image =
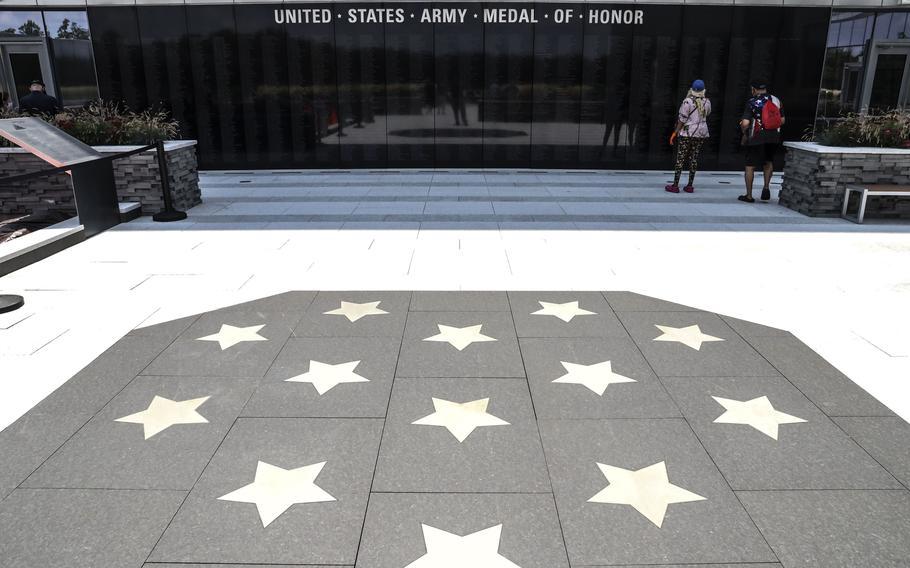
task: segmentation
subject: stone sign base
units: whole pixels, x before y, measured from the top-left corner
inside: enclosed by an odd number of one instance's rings
[[[838,217],[841,213],[846,186],[858,184],[891,184],[910,185],[910,150],[886,148],[856,148],[823,146],[816,143],[802,142],[785,142],[786,156],[782,187],[779,196],[780,204],[806,215],[816,217]],[[869,218],[910,219],[910,199],[881,197],[869,199],[866,211]]]
[[[75,214],[75,204],[69,175],[59,174],[0,187],[0,214],[29,214],[47,211],[62,211]],[[143,215],[151,215],[162,209],[163,205],[156,153],[151,150],[146,152],[117,160],[113,164],[118,196],[120,202],[140,202]],[[198,171],[196,153],[196,140],[165,142],[173,205],[178,209],[186,210],[202,202],[198,179]],[[50,168],[49,164],[20,148],[0,148],[0,178]],[[139,146],[96,146],[96,150],[106,155],[126,152]]]

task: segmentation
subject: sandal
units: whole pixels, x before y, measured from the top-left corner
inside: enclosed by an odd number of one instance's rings
[[[744,195],[742,195],[737,197],[738,200],[741,201],[748,203],[754,203],[754,198]]]
[[[771,196],[770,189],[768,188],[763,188],[762,192],[760,197],[762,201],[766,201],[770,200]]]

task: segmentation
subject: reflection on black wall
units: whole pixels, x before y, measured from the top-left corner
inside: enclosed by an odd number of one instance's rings
[[[272,11],[281,8],[281,4],[256,6],[238,4],[234,7],[237,26],[238,65],[243,136],[244,162],[260,164],[264,167],[279,167],[290,162],[291,149],[289,85],[287,61],[287,42],[283,26],[276,23]]]
[[[383,23],[350,23],[346,18],[335,21],[336,39],[336,52],[339,108],[340,164],[344,168],[365,167],[385,167],[387,163],[387,136],[385,34]],[[382,8],[381,3],[369,4],[350,4],[349,8]],[[345,12],[341,8],[336,7],[336,11]]]
[[[287,38],[287,58],[289,93],[288,100],[291,143],[290,165],[296,167],[327,168],[337,167],[339,162],[339,141],[338,86],[336,77],[335,36],[334,26],[317,23],[300,23],[285,27]],[[312,8],[320,11],[331,8],[332,4],[307,4]]]
[[[58,96],[64,106],[81,106],[97,99],[99,95],[97,85],[94,80],[96,76],[91,41],[87,39],[52,39],[51,43],[53,55],[55,76],[58,89]]]
[[[435,103],[434,62],[434,25],[429,23],[420,23],[419,19],[407,17],[405,22],[385,25],[385,34],[386,96],[388,165],[394,167],[418,167],[434,163]],[[425,8],[432,8],[430,3],[407,4],[408,12],[418,14]]]
[[[484,27],[484,44],[485,66],[483,99],[482,103],[484,126],[484,165],[499,166],[530,165],[531,111],[533,76],[533,26],[529,23],[514,23],[487,23]],[[508,6],[515,9],[532,9],[533,5],[516,3]]]
[[[166,7],[150,6],[137,7],[139,26],[143,31],[141,37],[141,45],[145,83],[147,90],[147,103],[150,107],[167,111],[184,126],[182,136],[196,138],[195,91],[192,86],[192,75],[185,12],[171,10]]]
[[[631,26],[608,24],[594,24],[586,21],[584,25],[582,70],[581,119],[579,138],[579,161],[583,166],[615,168],[631,163],[628,154],[634,138],[634,128],[629,114],[631,91],[633,30]]]
[[[764,77],[783,101],[788,119],[785,136],[796,140],[813,121],[830,13],[829,8],[510,3],[373,3],[365,4],[308,3],[304,4],[119,7],[88,8],[101,96],[139,108],[163,105],[183,124],[184,135],[197,138],[203,168],[459,167],[670,168],[672,151],[666,142],[680,102],[693,78],[705,79],[714,111],[709,121],[712,136],[701,155],[705,168],[738,169],[742,159],[736,127],[752,78]],[[537,21],[485,22],[484,10],[518,10]],[[604,23],[590,18],[592,11],[611,19],[626,10],[643,10],[643,22]],[[351,9],[385,9],[391,20],[364,21],[350,16]],[[436,14],[435,21],[420,21],[425,11]],[[310,10],[307,22],[297,9]]]
[[[484,95],[484,25],[479,18],[468,17],[465,23],[439,23],[434,25],[435,105],[435,165],[439,167],[461,167],[478,166],[483,164],[484,125],[481,105]],[[453,4],[444,5],[452,10],[466,10],[465,14],[474,14],[477,4]]]
[[[190,58],[196,105],[196,121],[201,167],[229,168],[254,165],[245,161],[247,155],[243,133],[243,118],[240,102],[240,90],[237,36],[233,6],[185,6],[188,26]],[[256,117],[262,121],[266,117]],[[265,166],[257,162],[257,167]]]
[[[562,164],[578,162],[578,152],[581,97],[583,29],[584,20],[576,15],[584,13],[584,4],[559,4],[559,15],[554,11],[533,27],[534,37],[531,133],[531,162],[541,167],[558,167]],[[549,12],[547,5],[538,3],[536,13],[545,14]]]
[[[138,19],[135,7],[99,7],[91,9],[89,15],[94,55],[100,93],[103,99],[122,102],[132,109],[138,110],[147,107],[145,87],[143,57],[140,42]]]

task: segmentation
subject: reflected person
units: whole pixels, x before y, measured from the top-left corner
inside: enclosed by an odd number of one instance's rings
[[[466,111],[465,90],[462,84],[462,77],[457,66],[451,64],[448,80],[448,96],[451,107],[452,107],[455,120],[455,126],[468,126],[468,121]]]
[[[20,99],[19,110],[23,113],[45,117],[49,117],[63,110],[56,98],[47,94],[45,88],[45,84],[40,80],[32,80],[29,86],[29,93]]]

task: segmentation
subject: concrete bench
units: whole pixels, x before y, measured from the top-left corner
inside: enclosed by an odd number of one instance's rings
[[[868,185],[846,185],[841,217],[859,223],[863,223],[866,205],[868,197],[886,196],[905,197],[910,197],[910,186],[903,185],[883,184],[872,184]],[[851,192],[860,192],[860,198],[859,204],[855,218],[848,217],[848,208]]]

